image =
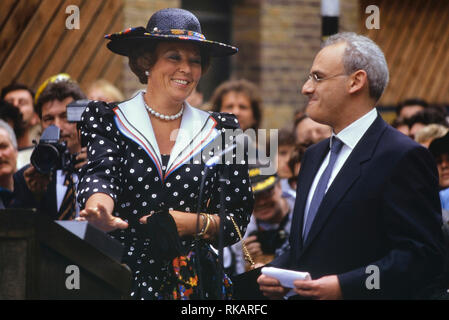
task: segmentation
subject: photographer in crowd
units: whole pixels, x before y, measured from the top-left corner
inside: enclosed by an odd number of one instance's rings
[[[38,92],[39,94],[36,105],[36,109],[41,120],[44,135],[47,128],[53,125],[60,129],[60,139],[66,144],[66,148],[62,146],[61,149],[65,149],[71,160],[63,165],[63,169],[58,169],[48,173],[44,173],[32,164],[24,167],[14,175],[15,195],[14,207],[25,208],[36,208],[56,220],[70,220],[74,218],[79,210],[76,200],[75,187],[78,180],[76,170],[82,167],[85,163],[87,156],[85,148],[81,148],[76,123],[70,123],[67,119],[67,105],[75,100],[86,99],[79,86],[66,75],[57,75],[46,81]],[[40,157],[48,155],[41,154]]]

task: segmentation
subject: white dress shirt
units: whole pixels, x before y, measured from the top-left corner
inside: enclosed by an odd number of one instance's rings
[[[332,133],[332,136],[336,136],[344,143],[339,153],[332,171],[328,184],[326,188],[326,192],[341,169],[355,147],[365,133],[377,117],[377,111],[374,107],[372,110],[345,128],[338,134]],[[320,178],[328,164],[330,157],[330,149],[322,163],[314,179],[309,192],[305,209],[303,229],[306,224],[307,216],[312,198]],[[332,144],[332,138],[329,143]]]

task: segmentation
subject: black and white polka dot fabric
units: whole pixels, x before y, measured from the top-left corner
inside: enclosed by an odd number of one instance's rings
[[[167,163],[163,164],[150,121],[144,106],[142,97],[139,93],[136,97],[117,105],[95,102],[90,103],[83,114],[80,126],[82,142],[88,148],[88,161],[81,171],[78,187],[78,199],[82,208],[91,195],[98,192],[110,195],[115,201],[115,214],[129,223],[129,228],[110,233],[126,247],[126,256],[124,261],[132,269],[134,280],[131,296],[135,298],[150,299],[163,299],[171,296],[162,289],[164,282],[173,275],[169,262],[161,261],[151,254],[151,244],[145,233],[145,227],[139,223],[139,219],[162,208],[196,213],[200,184],[205,172],[204,163],[212,156],[233,142],[233,138],[226,135],[226,129],[238,128],[237,120],[232,114],[211,114],[186,105],[177,138]],[[220,207],[220,194],[224,192],[226,203],[224,225],[225,230],[224,239],[226,247],[240,240],[230,219],[231,215],[244,235],[253,207],[253,200],[246,161],[242,160],[237,165],[234,160],[228,166],[230,174],[222,191],[219,185],[218,176],[218,167],[213,167],[206,178],[202,212],[218,214]],[[194,241],[190,236],[181,239],[186,251],[192,247]]]

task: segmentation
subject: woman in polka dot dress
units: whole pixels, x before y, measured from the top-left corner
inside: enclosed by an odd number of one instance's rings
[[[146,29],[141,27],[106,36],[110,41],[107,47],[115,53],[128,56],[131,69],[147,87],[129,100],[119,103],[91,102],[84,112],[80,126],[82,142],[88,149],[88,164],[83,167],[78,188],[78,198],[83,209],[78,220],[86,220],[115,237],[126,247],[125,262],[133,271],[132,297],[137,299],[181,299],[198,298],[198,279],[202,281],[204,298],[222,298],[210,284],[222,281],[225,296],[230,294],[229,278],[217,274],[214,263],[216,256],[209,247],[217,241],[220,218],[220,195],[224,193],[225,211],[223,222],[225,247],[239,241],[234,222],[244,235],[253,206],[253,197],[249,180],[245,151],[243,157],[236,155],[227,164],[229,174],[222,190],[218,178],[218,169],[214,166],[206,175],[205,162],[220,151],[234,143],[235,139],[228,132],[239,127],[237,119],[231,114],[210,113],[191,107],[185,100],[193,90],[208,66],[211,57],[229,55],[238,51],[234,47],[204,39],[197,17],[183,9],[165,9],[155,13],[150,19]],[[159,217],[162,211],[173,221],[180,240],[181,254],[173,259],[156,250],[157,244],[164,245],[169,236],[157,238],[149,234],[150,218]],[[200,230],[201,273],[195,267],[194,238]],[[205,178],[199,227],[197,228],[197,206],[201,180]],[[153,231],[159,235],[166,227],[162,226]]]

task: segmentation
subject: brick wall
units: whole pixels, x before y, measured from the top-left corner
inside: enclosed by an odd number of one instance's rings
[[[261,89],[264,108],[264,120],[263,125],[268,128],[279,128],[290,124],[294,110],[303,107],[306,99],[300,94],[300,88],[307,75],[315,53],[319,50],[321,31],[320,0],[305,0],[301,1],[285,0],[267,0],[255,1],[247,0],[240,3],[234,9],[234,43],[241,49],[234,61],[233,77],[237,78],[244,77],[257,83]]]
[[[355,32],[360,33],[360,14],[361,10],[359,0],[340,0],[340,9],[339,26],[339,30],[342,31]]]

